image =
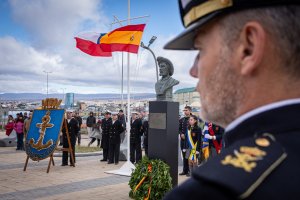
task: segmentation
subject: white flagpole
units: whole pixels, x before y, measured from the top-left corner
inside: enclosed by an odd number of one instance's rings
[[[127,131],[127,160],[125,164],[118,170],[107,171],[106,173],[118,174],[119,175],[131,176],[132,170],[136,169],[135,168],[135,166],[131,163],[130,158],[130,128],[131,130],[130,123],[130,54],[128,51],[127,62],[128,60],[127,65],[127,121],[126,125]],[[130,23],[130,0],[128,0],[128,26]]]
[[[130,122],[130,114],[131,116],[130,107],[130,54],[129,51],[127,55],[128,55],[127,72],[127,142],[128,140],[127,147],[127,162],[130,162],[131,165],[132,163],[130,161],[130,129],[131,131]],[[130,25],[130,0],[128,0],[128,25]]]

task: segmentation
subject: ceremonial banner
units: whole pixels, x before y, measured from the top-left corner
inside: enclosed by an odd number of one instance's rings
[[[34,110],[29,130],[26,136],[25,143],[25,149],[27,154],[31,159],[35,161],[42,160],[50,156],[54,151],[56,147],[59,140],[59,134],[60,134],[65,112],[64,109],[52,109],[46,110]]]

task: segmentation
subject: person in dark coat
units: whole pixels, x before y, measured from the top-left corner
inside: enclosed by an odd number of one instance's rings
[[[77,120],[75,118],[73,114],[73,117],[71,112],[67,112],[67,118],[65,119],[65,123],[67,123],[68,131],[70,139],[72,152],[73,154],[74,162],[76,162],[75,155],[75,149],[76,139],[79,129],[79,124]],[[68,138],[67,140],[67,135],[66,130],[64,125],[62,129],[63,137],[63,148],[64,148],[68,149],[69,147]],[[68,165],[68,153],[67,151],[63,151],[62,158],[62,166],[64,166]],[[75,165],[72,163],[71,154],[69,154],[69,155],[70,165]]]
[[[124,130],[121,134],[121,143],[123,142],[125,138],[126,126],[126,118],[124,114],[123,110],[119,110],[118,116],[118,120],[120,121],[122,125]]]
[[[105,118],[103,119],[102,120],[101,126],[102,130],[102,134],[101,147],[103,150],[103,159],[99,161],[108,161],[109,143],[109,133],[111,129],[112,123],[111,114],[110,112],[106,112],[105,114]]]
[[[90,116],[87,118],[86,122],[87,130],[89,138],[90,138],[94,129],[96,125],[96,118],[94,117],[94,113],[92,112],[90,112]]]
[[[171,191],[164,199],[169,200],[216,199],[220,200],[229,199],[265,200],[300,199],[299,187],[300,183],[300,122],[300,45],[299,41],[300,33],[300,0],[223,0],[219,1],[199,0],[179,0],[181,16],[186,30],[164,47],[168,49],[187,50],[191,49],[197,50],[198,54],[190,71],[191,76],[196,77],[198,82],[196,90],[200,92],[201,107],[200,114],[204,121],[219,125],[225,128],[225,133],[223,137],[223,147],[220,154],[211,158],[204,164],[193,172],[192,177]]]
[[[82,123],[82,118],[80,117],[79,112],[75,112],[75,118],[78,122],[79,128],[77,138],[77,142],[80,147],[81,141],[81,130],[80,132]]]
[[[188,175],[189,173],[189,169],[188,160],[185,155],[186,153],[187,152],[183,151],[184,147],[186,140],[185,142],[185,137],[187,130],[188,125],[190,116],[191,114],[191,107],[189,106],[185,106],[184,110],[184,117],[182,117],[179,121],[179,128],[180,142],[180,146],[182,154],[183,162],[183,171],[178,175]]]
[[[130,134],[130,160],[132,163],[136,163],[140,161],[142,158],[141,142],[142,130],[141,132],[142,127],[142,123],[140,119],[138,117],[138,113],[132,113],[131,125]]]
[[[108,164],[112,164],[114,163],[117,165],[119,161],[120,144],[121,142],[120,134],[124,131],[124,129],[121,122],[118,119],[118,113],[116,112],[114,113],[112,113],[112,123],[109,134],[109,159]]]
[[[148,155],[148,140],[149,126],[149,122],[147,118],[144,118],[143,125],[142,123],[142,128],[143,140],[144,138],[143,142],[145,150],[145,153],[147,157]]]

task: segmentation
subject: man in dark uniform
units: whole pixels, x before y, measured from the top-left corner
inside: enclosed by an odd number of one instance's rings
[[[102,131],[101,148],[103,149],[103,159],[99,161],[107,161],[108,157],[109,147],[109,134],[112,124],[111,113],[107,111],[105,114],[105,117],[102,121],[101,125]]]
[[[143,141],[144,146],[145,150],[145,155],[149,156],[148,155],[148,139],[149,127],[149,123],[148,118],[144,117],[144,119],[142,123],[142,127]]]
[[[141,160],[142,156],[141,144],[141,140],[142,132],[141,133],[142,124],[141,120],[138,117],[138,113],[132,113],[131,125],[130,134],[130,160],[132,163],[136,163]]]
[[[82,118],[80,116],[78,111],[76,112],[75,113],[75,117],[78,122],[79,128],[77,138],[79,139],[77,140],[79,147],[81,143],[81,131],[80,133],[82,122]]]
[[[118,117],[118,119],[121,123],[124,129],[124,130],[121,134],[121,143],[123,142],[125,138],[126,126],[126,121],[125,116],[123,110],[119,110]]]
[[[281,199],[300,199],[300,161],[299,157],[300,153],[300,54],[300,0],[183,0],[179,2],[182,20],[187,30],[165,46],[169,49],[181,50],[196,49],[199,53],[190,72],[193,77],[198,78],[197,91],[199,91],[202,105],[200,114],[204,120],[217,124],[225,128],[225,134],[223,138],[223,148],[221,154],[212,158],[202,166],[195,170],[191,178],[168,194],[165,199]]]
[[[78,133],[79,127],[78,122],[75,118],[73,113],[73,116],[71,112],[67,112],[67,119],[65,119],[65,123],[67,123],[68,131],[70,139],[72,152],[73,153],[74,163],[75,161],[75,150],[76,138]],[[69,148],[69,144],[67,138],[66,130],[64,126],[63,126],[62,130],[63,136],[63,148]],[[67,151],[63,151],[62,158],[62,165],[60,166],[67,166],[68,164],[68,153]],[[69,159],[70,161],[70,165],[72,166],[74,165],[72,162],[71,155],[70,153]]]
[[[179,126],[180,144],[182,154],[183,162],[183,171],[178,175],[188,175],[189,173],[189,169],[188,160],[185,155],[185,153],[186,153],[184,149],[185,143],[185,137],[187,130],[188,125],[190,116],[191,116],[191,107],[189,106],[185,106],[184,110],[184,117],[182,117],[179,121]]]
[[[108,164],[112,164],[114,163],[117,165],[119,161],[120,144],[121,140],[120,136],[121,134],[124,130],[122,124],[118,119],[118,114],[117,112],[113,112],[112,115],[112,123],[111,128],[109,134],[109,159]]]

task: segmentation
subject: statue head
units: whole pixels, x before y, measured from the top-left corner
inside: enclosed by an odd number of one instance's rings
[[[159,66],[160,74],[162,76],[172,76],[174,72],[174,68],[172,62],[169,60],[163,57],[157,57],[157,61]]]

